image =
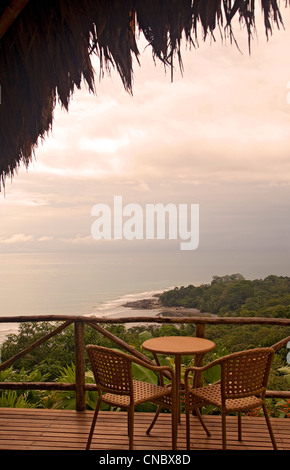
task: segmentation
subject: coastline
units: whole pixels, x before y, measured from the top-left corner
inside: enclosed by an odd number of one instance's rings
[[[163,291],[156,291],[140,292],[136,294],[127,294],[118,299],[103,302],[92,312],[89,313],[85,312],[81,314],[86,315],[90,315],[94,317],[100,317],[104,318],[108,317],[113,318],[123,318],[128,316],[127,312],[131,316],[166,317],[197,317],[216,316],[210,313],[204,312],[194,308],[176,307],[166,307],[161,304],[159,298]],[[9,334],[18,334],[19,326],[17,323],[10,323],[8,322],[0,324],[0,348],[4,341],[6,341]],[[131,327],[135,324],[131,323]]]
[[[202,312],[198,309],[194,308],[178,307],[167,307],[162,304],[159,299],[160,294],[155,294],[150,298],[146,298],[127,302],[121,306],[135,310],[154,310],[157,317],[165,316],[172,317],[191,317],[199,316],[203,317],[214,316],[213,314],[206,312]]]

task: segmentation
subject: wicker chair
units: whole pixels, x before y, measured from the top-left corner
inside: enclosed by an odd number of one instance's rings
[[[278,449],[276,443],[270,420],[265,405],[265,393],[272,360],[275,350],[272,348],[259,348],[240,352],[228,355],[218,359],[203,367],[192,367],[187,369],[185,373],[186,399],[186,419],[187,449],[190,449],[190,412],[195,409],[208,436],[211,435],[205,424],[200,413],[200,408],[205,405],[212,404],[219,408],[222,414],[222,437],[223,449],[226,449],[226,414],[234,412],[238,412],[238,439],[242,441],[241,424],[241,411],[244,411],[262,406],[270,435],[274,449]],[[195,374],[193,380],[194,385],[196,375],[219,364],[221,368],[221,380],[213,384],[199,388],[192,387],[189,382],[189,374],[193,371]]]
[[[149,401],[170,409],[172,414],[172,449],[176,450],[177,436],[176,401],[174,397],[175,383],[175,375],[173,370],[169,367],[152,365],[148,363],[124,353],[100,346],[88,345],[86,348],[90,359],[98,391],[98,399],[87,443],[86,450],[90,450],[90,447],[99,410],[102,402],[119,407],[128,411],[128,423],[129,449],[133,450],[134,432],[134,409],[136,405]],[[156,372],[159,373],[166,371],[171,375],[172,381],[170,386],[164,386],[156,385],[145,382],[133,380],[132,371],[132,363],[136,363]]]

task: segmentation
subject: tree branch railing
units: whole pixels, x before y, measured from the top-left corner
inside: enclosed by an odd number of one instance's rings
[[[114,342],[129,353],[149,363],[154,363],[149,358],[101,326],[101,324],[128,324],[132,323],[177,324],[195,324],[195,336],[205,338],[205,325],[274,325],[283,327],[290,326],[290,319],[280,318],[242,317],[144,317],[103,318],[105,317],[98,318],[93,316],[76,316],[52,315],[44,316],[26,316],[0,317],[0,323],[46,322],[56,322],[63,321],[63,323],[51,332],[42,337],[20,352],[11,358],[0,364],[0,373],[19,359],[32,351],[59,333],[72,324],[74,324],[75,350],[75,367],[76,375],[74,383],[40,382],[0,382],[0,389],[7,390],[53,390],[64,391],[66,390],[75,391],[76,395],[76,411],[84,411],[86,406],[85,403],[85,392],[97,389],[95,384],[89,384],[85,383],[85,352],[84,329],[85,324],[97,331]],[[267,391],[265,395],[269,398],[290,398],[290,391]],[[278,342],[274,347],[276,349],[287,344],[290,337]]]

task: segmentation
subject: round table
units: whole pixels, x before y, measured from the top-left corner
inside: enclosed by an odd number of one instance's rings
[[[180,416],[180,396],[181,374],[181,359],[182,355],[196,355],[196,366],[199,366],[205,354],[213,350],[216,346],[214,342],[203,338],[184,336],[166,336],[164,337],[158,337],[149,339],[144,342],[142,346],[145,349],[152,352],[157,364],[160,364],[158,359],[157,354],[166,354],[175,356],[176,391],[177,408],[178,408],[177,416]]]

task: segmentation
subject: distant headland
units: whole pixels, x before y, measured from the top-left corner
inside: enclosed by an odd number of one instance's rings
[[[165,306],[161,303],[160,298],[161,293],[159,294],[155,294],[150,298],[141,299],[134,301],[130,301],[122,305],[123,307],[130,308],[137,310],[155,310],[157,316],[178,317],[187,316],[185,317],[194,316],[215,316],[210,313],[202,312],[198,309],[194,308],[176,307],[171,307]]]

